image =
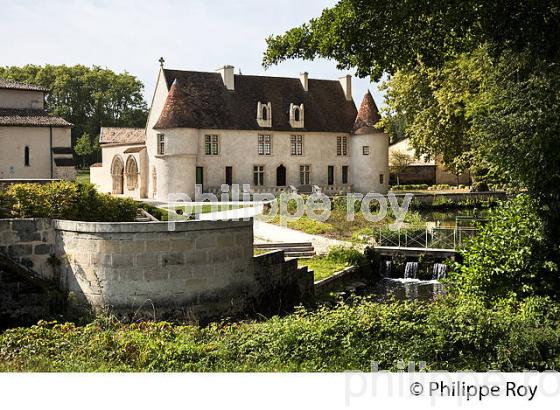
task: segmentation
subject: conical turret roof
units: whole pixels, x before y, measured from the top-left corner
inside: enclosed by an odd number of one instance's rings
[[[191,107],[184,97],[179,81],[175,79],[170,88],[163,108],[159,118],[154,127],[156,129],[162,129],[177,128],[182,126],[182,120],[185,116],[192,117],[196,116]]]
[[[353,130],[353,134],[364,134],[374,132],[380,132],[376,127],[375,129],[375,124],[380,121],[381,117],[379,111],[371,94],[369,90],[364,96],[354,124]]]

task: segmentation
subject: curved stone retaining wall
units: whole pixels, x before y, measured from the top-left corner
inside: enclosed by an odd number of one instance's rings
[[[125,223],[105,223],[36,219],[0,220],[0,251],[25,264],[44,278],[54,279],[60,289],[74,295],[78,301],[97,310],[106,309],[122,317],[134,318],[145,317],[161,319],[190,319],[201,320],[232,315],[249,311],[277,313],[288,309],[292,306],[313,299],[313,274],[297,267],[297,261],[285,262],[283,252],[253,257],[253,221],[199,221],[175,222],[175,230],[169,231],[167,222]]]
[[[182,310],[183,316],[202,317],[210,316],[216,312],[233,312],[244,309],[244,294],[252,293],[253,281],[252,222],[208,221],[175,223],[175,231],[168,231],[168,223],[95,223],[64,221],[54,221],[56,258],[60,259],[59,280],[63,288],[86,300],[91,306],[109,308],[113,311],[132,313],[137,309],[149,312],[155,307],[158,316],[177,315],[176,309]]]

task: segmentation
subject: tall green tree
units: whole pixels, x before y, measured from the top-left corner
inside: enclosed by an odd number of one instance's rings
[[[111,70],[97,66],[88,67],[81,65],[70,66],[62,65],[26,65],[22,67],[0,67],[0,77],[42,86],[47,88],[49,92],[46,98],[46,107],[51,113],[62,117],[75,125],[72,131],[72,139],[75,144],[78,137],[86,133],[90,135],[99,135],[100,126],[144,127],[147,119],[147,105],[143,97],[144,86],[141,81],[127,72],[116,73]]]
[[[357,75],[377,80],[385,73],[389,74],[388,105],[393,117],[384,125],[403,124],[416,149],[427,156],[441,155],[446,165],[458,171],[462,167],[474,166],[485,169],[489,175],[507,182],[511,187],[527,189],[541,218],[545,239],[542,246],[549,254],[545,259],[560,266],[560,41],[560,5],[558,1],[540,0],[453,0],[437,2],[429,0],[342,0],[334,6],[324,10],[320,17],[280,35],[268,37],[263,63],[266,67],[289,58],[313,59],[319,57],[336,60],[340,69],[355,68]]]

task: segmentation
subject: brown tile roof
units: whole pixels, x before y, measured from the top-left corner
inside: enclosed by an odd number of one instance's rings
[[[364,134],[370,132],[380,132],[376,127],[375,129],[375,124],[380,121],[381,117],[379,111],[371,94],[368,90],[364,96],[354,124],[353,131],[354,134]]]
[[[145,128],[136,128],[114,127],[102,127],[100,131],[100,144],[136,144],[145,142]]]
[[[132,147],[128,148],[124,151],[125,155],[127,153],[136,153],[140,152],[146,148],[145,146],[135,146],[137,147]]]
[[[97,162],[99,163],[95,163],[90,166],[90,168],[93,167],[102,167],[103,165],[103,163],[101,162]]]
[[[40,86],[28,84],[17,82],[13,80],[8,79],[0,78],[0,89],[13,89],[17,90],[36,91],[48,92],[48,89]]]
[[[168,70],[164,70],[165,79],[170,88],[167,100],[160,116],[154,128],[158,129],[175,128],[197,128],[222,129],[295,131],[350,132],[354,123],[357,111],[353,101],[347,101],[339,81],[309,79],[307,93],[298,78],[288,78],[261,76],[234,75],[234,91],[227,90],[219,73]],[[272,102],[272,128],[262,128],[258,126],[256,115],[258,101],[265,103]],[[293,129],[290,125],[288,112],[291,103],[304,105],[304,129]]]
[[[0,126],[35,126],[40,127],[44,126],[61,127],[72,127],[72,124],[62,118],[49,115],[46,110],[38,109],[12,109],[0,108]]]

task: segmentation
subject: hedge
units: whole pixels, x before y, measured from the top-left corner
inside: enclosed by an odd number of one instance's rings
[[[93,185],[64,181],[57,181],[46,184],[16,184],[9,186],[5,192],[0,194],[0,217],[25,218],[47,218],[86,221],[109,222],[130,222],[135,220],[138,206],[134,200],[127,198],[119,198],[97,192]]]

